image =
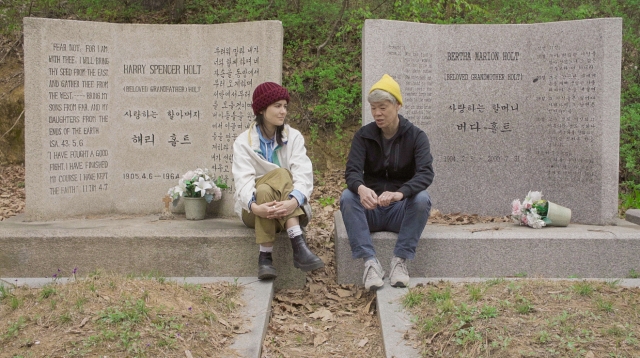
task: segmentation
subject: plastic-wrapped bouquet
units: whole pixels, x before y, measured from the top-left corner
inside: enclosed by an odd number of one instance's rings
[[[521,203],[517,198],[512,203],[512,209],[511,218],[516,224],[529,226],[538,229],[548,225],[557,226],[568,226],[571,216],[571,210],[543,199],[541,192],[535,191],[530,191]]]
[[[174,205],[177,205],[177,200],[181,197],[204,197],[209,204],[211,201],[220,200],[222,195],[221,189],[227,188],[227,185],[219,178],[214,180],[209,169],[207,168],[198,168],[195,170],[189,171],[180,178],[178,185],[169,189],[168,194],[173,200]]]
[[[547,217],[548,209],[548,201],[541,199],[542,195],[541,192],[535,191],[530,191],[522,203],[516,198],[512,203],[512,212],[511,216],[514,222],[521,225],[526,225],[535,228],[542,228],[551,222]]]

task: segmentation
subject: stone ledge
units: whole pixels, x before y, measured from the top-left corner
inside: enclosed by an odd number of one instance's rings
[[[640,209],[630,209],[626,211],[625,215],[625,219],[630,222],[635,224],[640,225]]]
[[[528,277],[565,278],[575,276],[580,277],[625,278],[631,269],[640,270],[638,255],[640,251],[640,226],[618,219],[615,226],[601,226],[572,224],[565,228],[549,227],[537,230],[508,223],[479,224],[454,226],[428,224],[421,236],[415,259],[408,264],[411,277],[449,277],[453,278],[476,277],[507,277],[526,272]],[[341,214],[338,210],[334,215],[335,227],[337,279],[340,284],[362,284],[363,261],[353,259]],[[390,262],[397,235],[390,232],[379,232],[372,235],[378,258],[387,272]]]
[[[244,226],[239,219],[210,219],[191,221],[181,218],[174,220],[159,220],[158,216],[88,219],[40,222],[25,222],[22,215],[0,222],[0,274],[5,277],[49,277],[59,269],[69,272],[76,266],[81,275],[98,269],[127,274],[145,274],[156,272],[166,277],[252,277],[257,275],[258,250],[253,230]],[[306,281],[306,273],[294,268],[291,245],[285,234],[280,234],[274,246],[274,264],[279,274],[274,283],[275,288],[302,288]]]

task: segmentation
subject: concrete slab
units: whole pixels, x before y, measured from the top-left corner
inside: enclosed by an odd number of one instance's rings
[[[255,277],[170,277],[166,279],[182,283],[199,284],[214,283],[223,281],[236,282],[243,287],[241,300],[246,304],[242,309],[242,313],[245,320],[245,326],[249,331],[244,334],[238,335],[230,348],[235,350],[240,357],[253,358],[259,358],[261,354],[262,342],[265,336],[270,316],[270,310],[274,289],[273,282],[260,281]],[[0,281],[2,281],[20,286],[27,285],[30,287],[41,287],[52,282],[52,278],[0,278]],[[66,283],[67,279],[63,279],[56,281],[59,283]]]
[[[408,288],[394,288],[389,285],[387,279],[384,287],[377,291],[377,305],[382,333],[385,352],[387,358],[414,358],[422,357],[418,348],[413,346],[409,342],[404,339],[404,334],[413,326],[412,318],[403,308],[402,302],[403,298],[408,292]],[[410,283],[410,287],[414,287],[419,284],[425,284],[431,282],[447,281],[454,282],[478,282],[486,280],[478,278],[411,278]],[[640,287],[640,279],[624,279],[619,281],[619,285],[630,287]],[[605,280],[603,279],[586,279],[589,280]],[[581,282],[584,279],[574,279]]]
[[[99,269],[126,274],[141,274],[156,272],[165,277],[250,277],[257,275],[258,247],[255,243],[254,231],[246,227],[237,219],[207,219],[193,222],[177,215],[177,220],[159,220],[158,216],[91,218],[42,222],[27,222],[22,215],[0,222],[0,270],[3,276],[20,277],[49,277],[59,269],[69,274],[76,266],[80,275]],[[306,273],[294,268],[291,245],[285,234],[280,234],[276,241],[274,251],[274,264],[279,274],[274,283],[275,288],[302,288],[306,281]]]
[[[630,222],[635,224],[640,225],[640,209],[630,209],[626,211],[625,215],[625,219]]]
[[[524,272],[530,277],[547,277],[566,278],[571,276],[613,278],[626,277],[631,270],[640,271],[640,226],[618,219],[615,225],[603,226],[570,224],[567,228],[547,227],[539,230],[507,223],[464,225],[436,225],[428,224],[421,236],[415,259],[408,264],[410,277],[509,277]],[[350,246],[340,211],[334,215],[335,225],[337,276],[339,284],[362,284],[363,261],[359,259],[352,259]],[[372,235],[378,258],[385,269],[389,267],[397,235],[390,232],[379,232]]]

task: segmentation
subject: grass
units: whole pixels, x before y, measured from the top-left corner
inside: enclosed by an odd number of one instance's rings
[[[480,357],[488,356],[505,357],[640,357],[640,288],[619,287],[619,281],[548,281],[532,279],[505,279],[499,278],[477,283],[461,283],[441,282],[411,287],[404,299],[404,307],[413,316],[414,328],[410,337],[416,337],[414,342],[406,343],[417,345],[423,356]]]
[[[194,356],[204,356],[213,351],[231,355],[227,347],[231,344],[234,331],[242,330],[243,321],[238,312],[241,288],[237,283],[183,284],[169,281],[157,274],[140,277],[107,274],[97,271],[85,278],[62,283],[57,277],[53,282],[40,288],[18,287],[14,285],[0,285],[0,344],[2,357],[25,357],[48,356],[82,357],[109,356],[154,357],[184,357],[187,350]]]

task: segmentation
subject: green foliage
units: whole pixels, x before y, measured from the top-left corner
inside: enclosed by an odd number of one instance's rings
[[[13,337],[18,335],[19,331],[25,327],[26,325],[26,319],[24,316],[20,316],[17,321],[16,321],[9,325],[9,327],[6,333],[4,333],[2,338],[8,338]]]
[[[396,0],[393,7],[393,11],[390,18],[394,20],[441,24],[464,23],[478,15],[484,15],[485,10],[481,7],[473,3],[463,0]]]
[[[43,299],[46,299],[56,294],[57,293],[56,288],[50,285],[46,285],[48,286],[43,287],[40,293],[40,297]]]
[[[640,106],[640,102],[628,105],[623,107],[621,111],[620,136],[621,143],[620,150],[620,177],[622,184],[621,196],[624,202],[623,206],[631,207],[629,206],[640,207],[640,201]],[[640,100],[640,86],[632,86],[632,91],[638,91],[639,102]]]
[[[523,297],[519,297],[515,306],[516,311],[520,314],[528,314],[534,311],[534,307],[529,300]]]
[[[481,308],[481,310],[478,317],[482,319],[485,319],[494,318],[498,316],[498,312],[496,307],[485,305]]]
[[[403,302],[403,306],[406,308],[411,308],[420,305],[424,300],[424,295],[420,292],[415,290],[409,289],[409,291],[404,297]]]
[[[470,297],[473,301],[477,301],[481,299],[482,297],[482,289],[480,285],[469,285],[468,288],[468,290]]]
[[[330,206],[334,204],[335,202],[335,198],[333,197],[324,197],[324,196],[319,199],[319,202],[322,207]]]
[[[583,281],[585,282],[580,282],[573,285],[572,288],[575,292],[582,296],[591,296],[594,290],[594,288],[589,282]]]

